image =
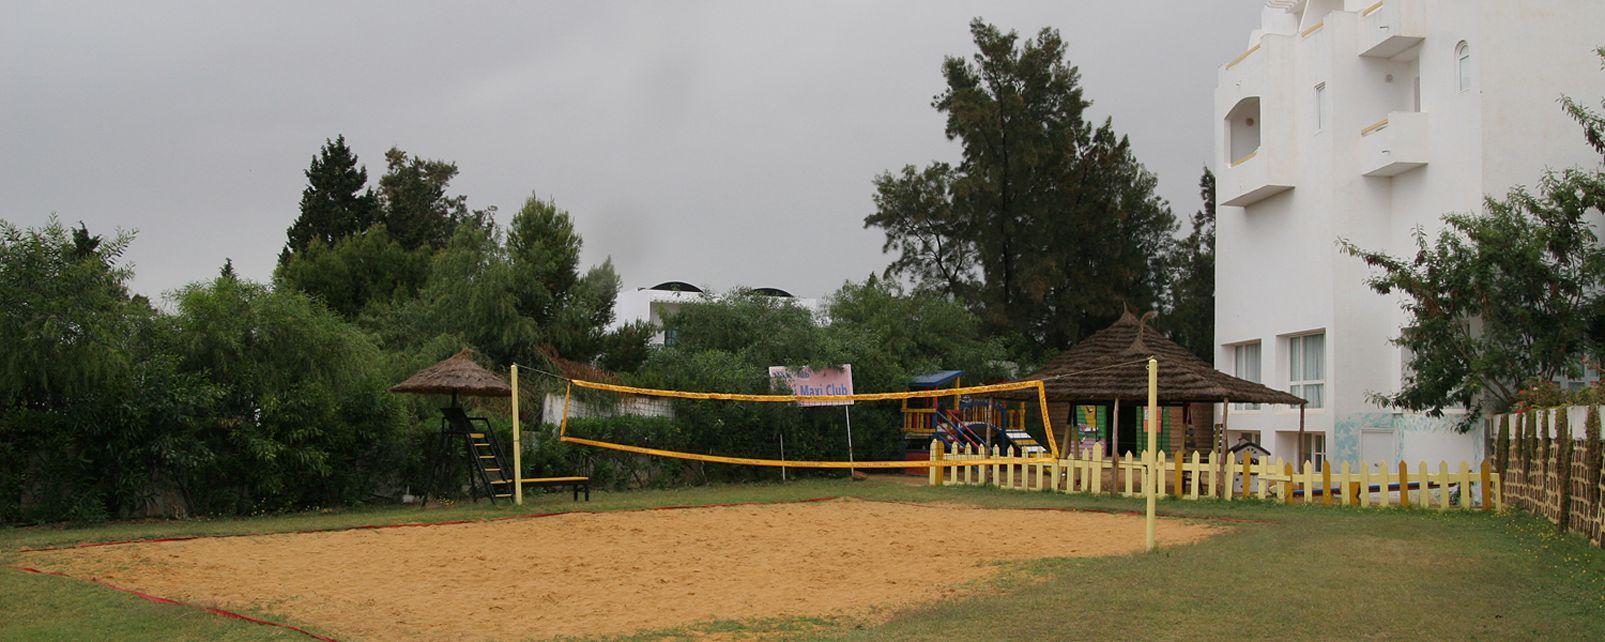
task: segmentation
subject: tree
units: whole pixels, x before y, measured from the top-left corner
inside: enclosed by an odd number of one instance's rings
[[[375,312],[376,324],[390,345],[401,346],[449,334],[478,349],[493,363],[540,363],[540,346],[550,345],[566,358],[588,362],[597,359],[605,345],[624,352],[644,350],[644,345],[631,345],[629,339],[642,337],[639,331],[612,337],[604,329],[612,322],[619,280],[609,260],[581,275],[578,271],[582,240],[575,231],[569,214],[551,202],[531,195],[510,222],[506,235],[492,222],[458,226],[449,244],[432,257],[426,278],[416,300],[399,301],[386,313]]]
[[[409,156],[406,152],[394,147],[386,152],[387,171],[379,180],[378,196],[389,233],[407,250],[427,247],[438,249],[445,247],[459,224],[470,221],[483,225],[488,215],[482,212],[468,213],[465,195],[448,196],[450,181],[458,174],[458,167],[453,163]]]
[[[1206,166],[1199,182],[1202,207],[1193,215],[1191,233],[1179,242],[1171,256],[1168,313],[1161,317],[1172,339],[1206,362],[1212,362],[1214,357],[1214,293],[1216,220],[1215,201],[1215,176]]]
[[[409,251],[389,235],[385,225],[379,224],[365,231],[328,244],[319,238],[275,269],[275,281],[278,286],[298,290],[318,300],[347,319],[354,320],[373,302],[388,302],[415,297],[428,275],[432,249],[424,248]]]
[[[372,190],[366,188],[367,173],[341,135],[332,141],[328,139],[305,173],[308,183],[302,194],[299,216],[287,231],[287,241],[279,259],[281,265],[316,241],[331,245],[339,240],[365,230],[378,221],[378,200]]]
[[[1056,30],[1045,29],[1023,43],[1017,34],[974,20],[970,29],[978,51],[971,60],[948,56],[942,67],[947,87],[932,105],[947,116],[946,135],[961,144],[963,159],[956,167],[937,163],[921,171],[911,167],[876,177],[876,212],[865,219],[865,226],[883,229],[887,236],[885,250],[899,252],[885,274],[910,279],[917,287],[937,289],[966,302],[980,314],[990,334],[1008,339],[1016,352],[1033,358],[1067,345],[1113,320],[1125,304],[1153,308],[1164,286],[1164,259],[1175,223],[1167,204],[1152,193],[1157,181],[1133,156],[1127,138],[1117,135],[1108,119],[1100,127],[1089,123],[1078,71],[1065,61],[1065,46]]]

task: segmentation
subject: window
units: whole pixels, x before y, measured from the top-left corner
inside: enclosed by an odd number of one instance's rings
[[[1469,89],[1471,85],[1470,56],[1468,44],[1462,40],[1457,46],[1455,50],[1455,54],[1457,77],[1457,87],[1461,92]]]
[[[1307,399],[1307,408],[1322,408],[1324,388],[1324,333],[1304,335],[1289,337],[1288,356],[1289,393]]]
[[[1257,383],[1262,382],[1261,375],[1261,343],[1257,342],[1241,344],[1232,347],[1234,368],[1233,373],[1238,378]],[[1245,410],[1259,410],[1259,404],[1234,404],[1234,408]]]
[[[1327,126],[1328,112],[1326,83],[1322,82],[1314,86],[1315,112],[1315,131],[1318,133],[1325,130]]]
[[[1312,463],[1314,470],[1320,470],[1324,467],[1325,453],[1325,435],[1321,433],[1306,433],[1302,450],[1304,458]],[[1298,465],[1302,471],[1302,463]]]

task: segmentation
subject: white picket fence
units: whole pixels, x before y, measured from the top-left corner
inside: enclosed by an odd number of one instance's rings
[[[1448,509],[1502,509],[1500,478],[1488,460],[1473,466],[1463,460],[1453,467],[1440,461],[1435,472],[1423,461],[1413,470],[1404,462],[1352,465],[1348,462],[1318,468],[1308,460],[1299,466],[1280,460],[1253,461],[1244,455],[1193,452],[1188,458],[1169,459],[1161,450],[1150,468],[1145,453],[1107,459],[1098,451],[1086,451],[1059,459],[1023,456],[1017,451],[994,447],[990,454],[976,447],[949,446],[932,441],[931,460],[976,460],[976,465],[929,467],[929,482],[931,486],[990,485],[1006,489],[1068,493],[1111,494],[1128,497],[1141,497],[1144,480],[1150,469],[1159,470],[1158,495],[1190,500],[1201,498],[1248,499],[1374,507],[1397,506]]]

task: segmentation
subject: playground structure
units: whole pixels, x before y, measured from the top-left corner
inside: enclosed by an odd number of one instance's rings
[[[908,383],[910,391],[928,391],[929,396],[905,398],[902,405],[905,457],[912,462],[929,459],[928,443],[932,441],[952,446],[977,448],[982,452],[991,452],[994,446],[1017,451],[1026,456],[1040,456],[1050,451],[1027,432],[1027,407],[1025,402],[965,394],[962,387],[963,370],[948,370],[920,375]],[[924,468],[913,467],[906,470],[907,474],[924,475]],[[1051,422],[1044,421],[1045,435],[1052,435]]]

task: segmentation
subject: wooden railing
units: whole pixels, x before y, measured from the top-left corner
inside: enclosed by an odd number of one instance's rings
[[[1413,470],[1404,462],[1352,465],[1348,462],[1319,468],[1308,460],[1298,466],[1278,459],[1255,461],[1241,455],[1194,452],[1186,458],[1172,458],[1160,451],[1151,465],[1145,456],[1129,453],[1122,457],[1106,458],[1098,451],[1086,451],[1061,459],[1030,457],[997,448],[990,455],[973,447],[948,446],[932,441],[932,460],[986,460],[987,464],[930,468],[929,483],[934,486],[961,485],[991,485],[1006,489],[1071,493],[1112,494],[1128,497],[1141,496],[1144,480],[1152,469],[1162,475],[1157,488],[1160,496],[1189,500],[1202,498],[1272,500],[1277,502],[1372,507],[1386,506],[1502,510],[1501,477],[1487,460],[1474,467],[1464,460],[1453,467],[1440,461],[1435,471],[1422,461]]]

